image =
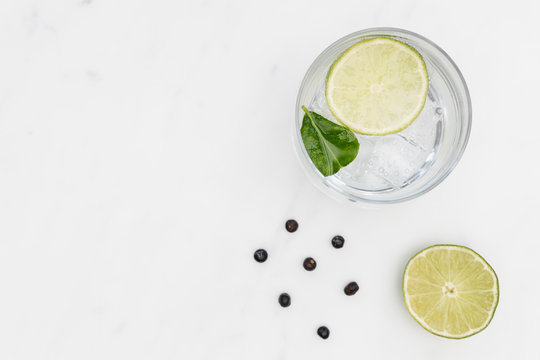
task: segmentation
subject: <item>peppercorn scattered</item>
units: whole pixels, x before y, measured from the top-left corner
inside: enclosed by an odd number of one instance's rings
[[[345,239],[342,237],[344,236],[337,235],[333,237],[331,241],[332,242],[332,246],[337,249],[342,248],[344,245]]]
[[[309,257],[304,260],[303,265],[304,269],[308,271],[312,271],[316,268],[317,264],[315,260],[313,258]]]
[[[317,333],[322,339],[327,339],[329,337],[330,333],[329,329],[325,326],[322,326],[318,328]]]
[[[286,230],[291,233],[295,232],[298,228],[298,222],[292,219],[286,221],[285,226]]]
[[[257,262],[261,263],[266,261],[268,257],[268,254],[266,250],[262,249],[257,249],[254,254],[254,258]]]
[[[290,306],[291,302],[291,300],[290,295],[286,293],[281,293],[278,300],[279,304],[283,307],[287,307]]]
[[[359,289],[359,287],[357,283],[353,281],[354,282],[350,282],[344,289],[345,294],[349,296],[354,295]]]

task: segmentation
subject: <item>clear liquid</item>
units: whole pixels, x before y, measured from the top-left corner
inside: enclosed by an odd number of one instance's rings
[[[430,168],[436,157],[444,128],[445,109],[440,98],[431,83],[424,108],[418,117],[410,126],[398,133],[384,136],[368,136],[356,134],[360,145],[359,153],[354,161],[342,169],[334,176],[340,181],[353,188],[364,191],[379,192],[390,191],[405,187],[420,177]],[[327,105],[325,95],[325,81],[323,81],[312,98],[309,108],[330,120],[338,123],[331,113]]]

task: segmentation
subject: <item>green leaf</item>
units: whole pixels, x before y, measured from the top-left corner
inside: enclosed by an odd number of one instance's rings
[[[304,145],[311,160],[323,176],[329,176],[337,173],[340,169],[353,161],[357,156],[359,149],[359,144],[357,139],[353,132],[345,127],[341,126],[330,121],[318,114],[309,110],[303,106],[302,108],[305,113],[302,124],[301,130],[301,134]]]

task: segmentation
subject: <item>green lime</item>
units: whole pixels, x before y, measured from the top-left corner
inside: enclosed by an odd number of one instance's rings
[[[326,97],[329,108],[337,120],[354,131],[366,135],[382,135],[399,132],[408,126],[417,118],[424,106],[429,86],[429,81],[425,63],[422,57],[415,49],[404,43],[390,38],[378,37],[359,42],[348,49],[334,62],[328,73],[326,85]]]
[[[472,250],[463,246],[449,245],[436,245],[422,250],[410,259],[404,271],[403,284],[404,301],[408,310],[414,319],[427,330],[437,335],[450,338],[458,339],[474,335],[487,327],[493,316],[498,303],[499,294],[498,279],[493,269],[482,257]]]

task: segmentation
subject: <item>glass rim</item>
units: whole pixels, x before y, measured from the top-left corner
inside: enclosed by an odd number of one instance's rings
[[[412,200],[430,191],[446,179],[455,168],[461,159],[468,143],[472,126],[472,107],[469,90],[462,74],[457,65],[447,53],[434,42],[419,34],[405,29],[390,27],[374,27],[357,31],[344,36],[333,42],[320,53],[311,64],[302,79],[299,89],[295,106],[294,143],[297,156],[306,174],[314,185],[331,197],[340,200],[348,200],[355,203],[375,204],[394,204]],[[434,179],[416,191],[401,197],[391,198],[371,198],[367,196],[361,196],[351,193],[327,180],[315,167],[311,161],[303,145],[300,134],[301,120],[299,109],[301,109],[301,96],[307,84],[318,70],[318,66],[327,58],[332,49],[351,39],[364,36],[378,36],[376,35],[398,37],[402,34],[404,39],[413,39],[424,42],[435,50],[437,54],[447,61],[454,77],[454,81],[463,87],[456,93],[464,99],[466,113],[464,117],[461,110],[457,117],[462,117],[460,126],[459,147],[452,152],[452,156],[438,172]],[[449,85],[450,90],[456,92],[455,86]],[[370,192],[357,189],[361,193],[367,194]]]

